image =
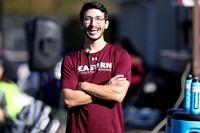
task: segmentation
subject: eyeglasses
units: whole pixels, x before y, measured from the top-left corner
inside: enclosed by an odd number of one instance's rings
[[[85,17],[84,19],[85,23],[88,23],[86,24],[91,23],[91,21],[95,20],[96,23],[99,24],[104,20],[106,19],[98,16],[94,17],[87,16],[89,17]]]

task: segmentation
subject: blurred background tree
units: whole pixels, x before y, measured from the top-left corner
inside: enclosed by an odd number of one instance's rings
[[[16,1],[10,0],[0,0],[2,3],[2,15],[0,15],[1,24],[2,30],[7,37],[5,38],[10,38],[8,37],[12,35],[8,32],[11,32],[13,35],[13,29],[17,29],[17,31],[20,31],[20,29],[23,29],[23,25],[25,21],[36,16],[43,16],[48,17],[54,19],[60,23],[63,29],[63,38],[64,50],[69,50],[74,49],[78,47],[83,44],[84,37],[80,28],[79,21],[79,13],[83,3],[89,0],[14,0]],[[110,18],[110,24],[109,28],[106,33],[105,37],[107,41],[111,42],[111,40],[113,40],[115,25],[113,20],[118,13],[118,7],[116,3],[115,3],[111,0],[99,0],[99,2],[103,3],[106,7],[108,10]],[[9,39],[7,39],[8,41],[6,41],[4,45],[8,48],[7,49],[11,47],[11,43],[8,44]],[[19,48],[21,48],[24,46],[15,46],[15,47]],[[22,43],[18,43],[17,45],[22,45]],[[13,48],[11,49],[16,49],[17,48]],[[64,53],[67,51],[63,51]]]
[[[23,15],[21,14],[28,15],[26,14],[32,15],[43,14],[58,14],[63,15],[76,16],[79,12],[83,2],[85,2],[88,0],[14,0],[16,1],[10,0],[2,0],[3,2],[4,13],[13,14],[18,14]],[[106,6],[109,11],[110,14],[116,14],[117,12],[117,6],[114,4],[113,4],[112,0],[99,0],[99,2],[101,2]]]

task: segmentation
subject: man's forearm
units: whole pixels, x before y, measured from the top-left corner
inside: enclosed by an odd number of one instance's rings
[[[98,85],[86,82],[80,83],[79,84],[80,89],[81,89],[89,94],[94,96],[100,99],[109,100],[109,101],[122,102],[122,100],[123,100],[125,96],[127,91],[130,84],[127,80],[126,82],[122,83],[124,84],[120,86],[112,85]]]
[[[92,83],[84,82],[78,83],[77,88],[77,90],[66,89],[62,89],[64,100],[64,101],[68,108],[74,107],[77,106],[86,105],[93,102],[96,98],[100,99],[118,102],[121,102],[125,96],[127,91],[130,84],[123,75],[117,75],[113,77],[104,85],[97,85]]]
[[[71,108],[72,107],[86,105],[93,102],[95,100],[94,96],[92,96],[83,91],[79,90],[63,89],[62,88],[62,92],[65,104],[66,104],[67,108]]]

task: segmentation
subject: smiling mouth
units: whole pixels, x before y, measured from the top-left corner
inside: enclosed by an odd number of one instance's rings
[[[90,35],[95,35],[99,32],[100,28],[88,28],[88,30],[87,30]]]
[[[98,33],[99,30],[88,30],[90,35],[94,35]]]

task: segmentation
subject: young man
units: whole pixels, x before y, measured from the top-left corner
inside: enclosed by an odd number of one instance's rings
[[[62,64],[61,77],[61,87],[64,101],[67,106],[68,110],[67,126],[66,131],[68,133],[124,133],[123,117],[122,112],[122,107],[121,103],[125,96],[127,91],[130,84],[131,76],[131,62],[129,54],[125,50],[118,47],[110,44],[105,41],[103,36],[104,30],[108,28],[109,25],[107,9],[100,3],[96,2],[86,2],[83,6],[80,12],[80,24],[82,29],[85,33],[85,40],[84,47],[77,51],[70,53],[65,56]]]

